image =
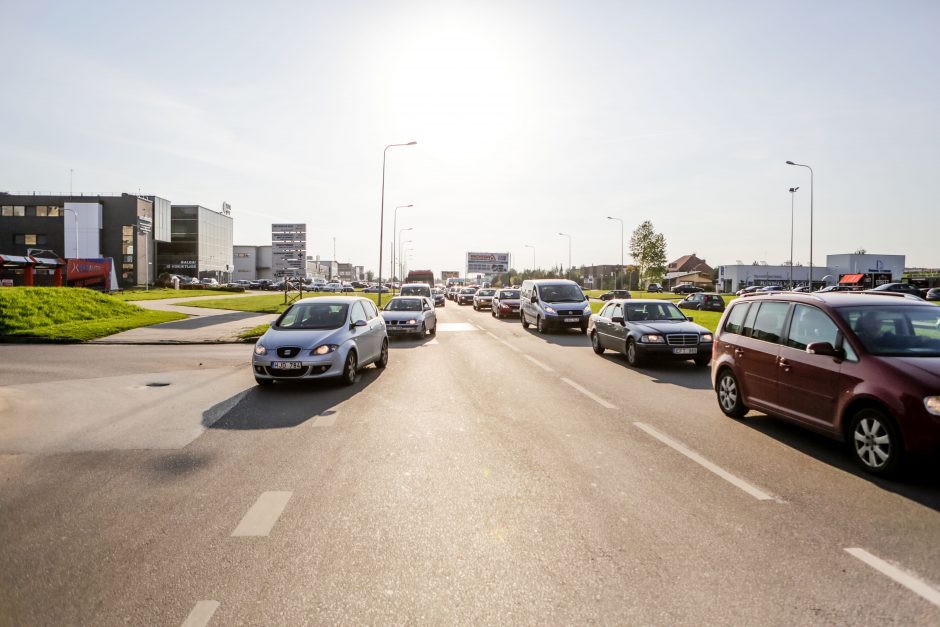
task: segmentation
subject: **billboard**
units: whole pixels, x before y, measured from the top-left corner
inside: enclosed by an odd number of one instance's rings
[[[461,272],[457,271],[442,271],[441,276],[442,280],[446,282],[447,279],[452,278],[459,278]]]
[[[509,253],[489,253],[467,252],[467,274],[490,274],[507,272],[509,267]]]

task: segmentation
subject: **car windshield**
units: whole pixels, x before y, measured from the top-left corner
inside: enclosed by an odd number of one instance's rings
[[[477,292],[477,294],[481,296],[491,296],[495,294],[495,290],[489,289],[484,289]]]
[[[644,303],[640,304],[625,304],[626,321],[651,321],[655,320],[666,321],[675,321],[686,320],[686,316],[674,305],[670,303]]]
[[[581,302],[585,300],[584,295],[581,290],[577,285],[546,285],[538,287],[541,300],[548,303],[575,302]]]
[[[409,296],[422,295],[427,295],[429,292],[429,288],[425,286],[406,286],[401,289],[401,295]]]
[[[519,299],[520,295],[518,290],[501,290],[498,297],[501,299]]]
[[[346,321],[349,305],[336,303],[300,303],[292,306],[275,322],[274,327],[280,329],[336,329],[344,325]]]
[[[850,326],[867,351],[875,355],[886,356],[940,357],[940,308],[924,306],[880,305],[839,308],[838,313]]]
[[[422,311],[422,303],[420,299],[413,298],[401,299],[396,298],[389,302],[384,309],[387,311]]]

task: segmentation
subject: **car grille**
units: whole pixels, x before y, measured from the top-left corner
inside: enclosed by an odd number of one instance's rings
[[[402,320],[390,320],[385,322],[387,326],[415,326],[414,324],[410,324],[406,321]]]
[[[267,367],[266,370],[268,375],[279,378],[284,378],[301,377],[307,374],[309,367],[303,367],[299,369],[288,370],[286,369],[279,369]]]
[[[666,337],[667,344],[674,346],[684,346],[697,345],[699,342],[699,334],[668,334]]]
[[[299,354],[301,350],[299,347],[281,347],[276,350],[278,357],[284,358],[292,358]]]
[[[559,310],[557,315],[568,316],[581,316],[583,312],[582,310]]]

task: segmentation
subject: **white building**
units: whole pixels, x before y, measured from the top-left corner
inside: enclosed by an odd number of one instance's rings
[[[840,275],[851,274],[883,273],[891,272],[891,282],[899,282],[904,274],[906,255],[893,255],[871,254],[843,254],[827,255],[826,262],[837,282]]]

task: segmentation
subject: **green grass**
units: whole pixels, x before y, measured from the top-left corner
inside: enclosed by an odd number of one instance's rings
[[[160,288],[149,290],[131,290],[110,295],[114,298],[121,301],[130,301],[149,300],[166,299],[189,298],[205,296],[214,296],[231,294],[231,292],[207,289],[185,290],[177,290],[166,288]]]
[[[77,288],[13,287],[0,289],[0,336],[30,337],[61,340],[82,341],[98,338],[134,328],[186,318],[184,314],[150,311],[91,290]]]
[[[257,338],[264,334],[271,325],[266,323],[267,324],[262,324],[247,330],[239,334],[239,338],[248,340],[249,339]]]
[[[207,301],[190,301],[179,303],[179,305],[260,313],[281,313],[288,307],[284,302],[284,292],[275,292],[269,294],[254,296],[240,297],[224,299],[215,299]],[[308,293],[303,298],[310,298],[336,296],[360,296],[377,302],[377,294],[349,293]],[[383,294],[383,303],[387,302],[392,296],[388,294]]]

